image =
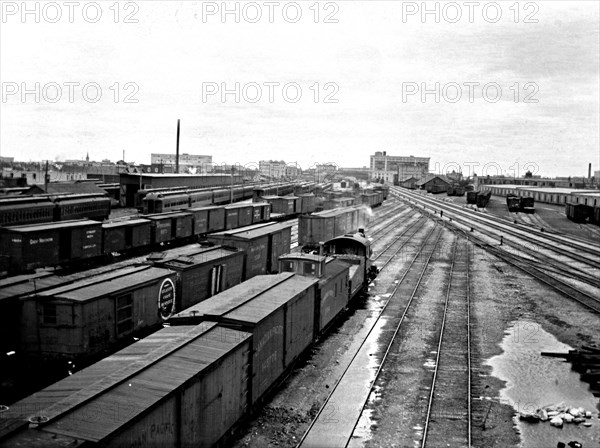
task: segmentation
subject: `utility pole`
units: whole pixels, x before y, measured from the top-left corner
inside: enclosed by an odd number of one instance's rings
[[[46,160],[45,168],[44,183],[44,192],[47,193],[47,188],[49,179],[48,178],[48,160]]]
[[[230,197],[230,202],[232,205],[233,201],[233,194],[234,176],[234,167],[232,164],[231,171],[231,178]]]
[[[177,131],[176,150],[176,161],[175,174],[179,174],[179,152],[180,132],[180,119],[178,119],[177,122]]]

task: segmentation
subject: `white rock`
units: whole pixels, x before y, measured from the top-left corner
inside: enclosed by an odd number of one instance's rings
[[[559,413],[558,411],[548,411],[547,413],[548,417],[550,417],[551,418],[556,416],[560,414]]]
[[[574,417],[578,417],[581,416],[581,412],[580,412],[579,408],[570,408],[568,412],[568,413]]]
[[[541,409],[537,411],[537,415],[538,415],[541,421],[547,421],[549,417],[547,411],[543,409]]]
[[[564,414],[563,421],[566,423],[573,423],[574,417],[574,416],[569,413],[565,413],[567,414]]]
[[[590,411],[586,411],[585,413],[585,417],[589,419],[590,418],[592,417],[592,412]]]
[[[551,419],[550,422],[551,425],[557,427],[562,427],[563,425],[563,421],[560,417],[556,416]]]

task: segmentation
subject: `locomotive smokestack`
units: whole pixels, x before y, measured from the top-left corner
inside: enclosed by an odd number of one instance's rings
[[[175,173],[178,174],[179,172],[179,151],[180,131],[180,119],[178,119],[177,126],[177,133],[176,150]]]

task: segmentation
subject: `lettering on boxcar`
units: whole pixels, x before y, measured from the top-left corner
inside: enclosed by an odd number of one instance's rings
[[[159,290],[158,301],[158,305],[159,313],[162,319],[165,320],[169,319],[175,312],[175,287],[173,281],[168,278],[163,281]]]

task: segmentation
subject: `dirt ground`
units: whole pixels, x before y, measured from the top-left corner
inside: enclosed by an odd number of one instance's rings
[[[504,382],[492,376],[486,360],[502,352],[500,344],[511,322],[521,319],[535,322],[562,342],[576,347],[582,344],[600,345],[600,318],[479,248],[474,248],[471,259],[473,406],[473,447],[519,447],[520,439],[514,420],[515,410],[500,400],[500,390],[506,386]],[[265,401],[264,406],[240,426],[234,437],[226,445],[236,447],[291,447],[297,444],[362,341],[370,324],[375,317],[384,291],[390,291],[403,266],[401,261],[391,269],[380,274],[369,294],[356,302],[325,338],[312,347],[303,359],[276,390]],[[367,429],[370,434],[362,442],[351,445],[413,447],[418,436],[418,409],[409,398],[422,397],[428,393],[430,378],[421,374],[433,339],[434,322],[442,307],[423,301],[417,306],[429,308],[431,319],[425,322],[412,322],[419,328],[418,333],[406,331],[400,333],[398,346],[413,346],[414,350],[401,351],[390,359],[377,383],[381,395],[370,405],[373,425]],[[442,288],[441,273],[445,263],[440,258],[437,269],[427,275],[427,288]],[[593,431],[598,431],[597,412]]]

